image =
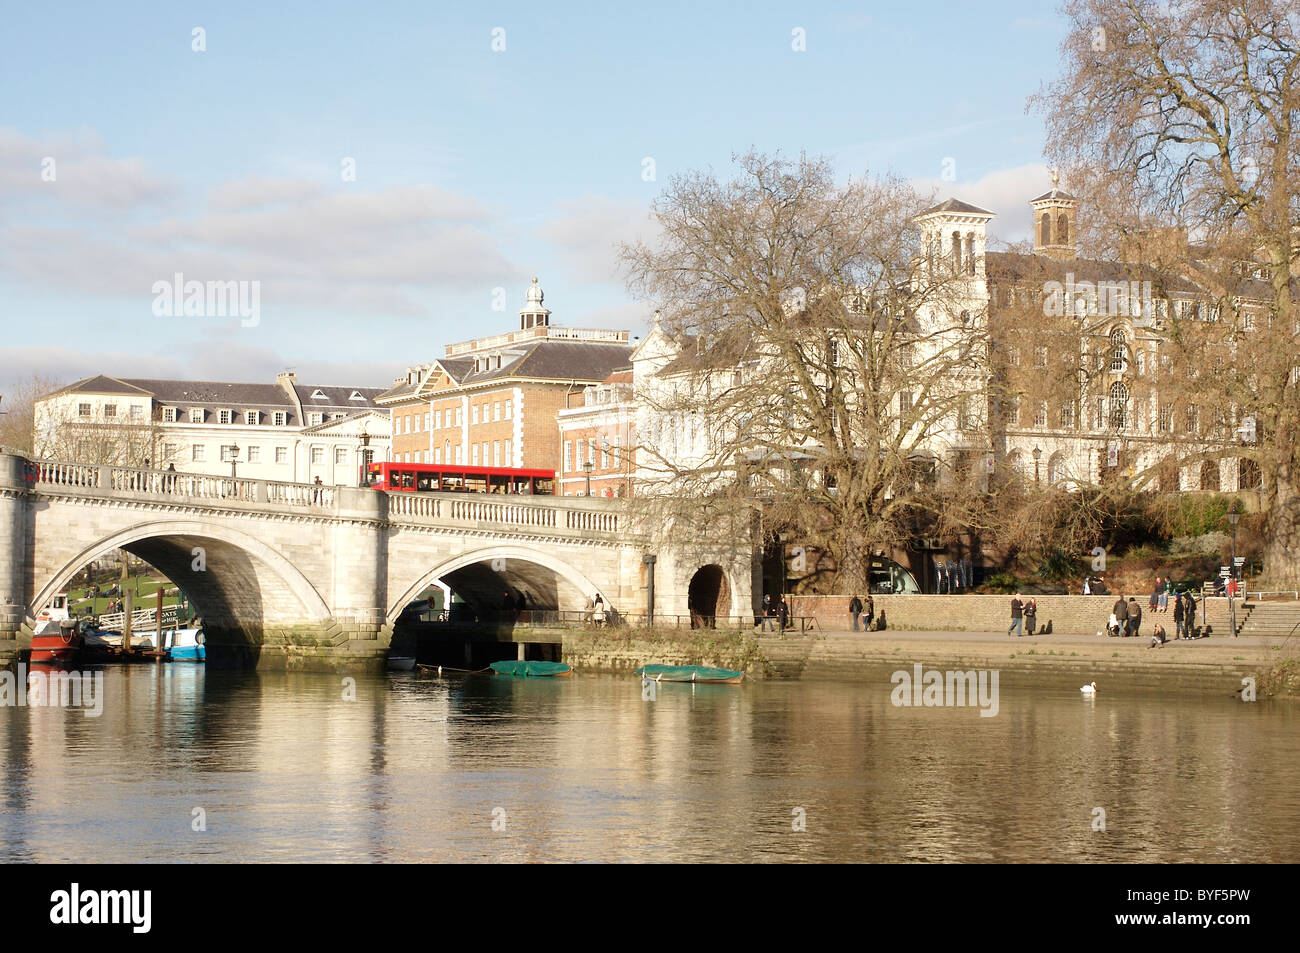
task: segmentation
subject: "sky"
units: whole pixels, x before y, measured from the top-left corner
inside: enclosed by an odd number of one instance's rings
[[[941,200],[952,194],[996,213],[990,236],[1009,243],[1028,237],[1029,199],[1049,188],[1041,115],[1026,113],[1026,99],[1054,77],[1066,24],[1052,3],[1020,0],[823,3],[202,3],[24,4],[0,3],[0,392],[35,374],[66,382],[90,375],[265,381],[290,368],[306,383],[382,386],[410,365],[440,357],[446,344],[514,328],[531,276],[538,276],[555,324],[645,331],[653,306],[630,296],[618,266],[617,243],[653,236],[649,205],[676,175],[706,168],[729,178],[735,154],[750,150],[827,156],[842,177],[895,173]],[[243,282],[244,312],[219,314],[214,302],[187,314],[182,297],[188,282]]]

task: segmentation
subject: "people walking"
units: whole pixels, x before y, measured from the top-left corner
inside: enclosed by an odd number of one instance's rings
[[[592,618],[595,626],[599,627],[603,626],[605,619],[605,606],[602,595],[597,593],[594,599],[593,614]]]
[[[1139,629],[1142,617],[1142,608],[1132,596],[1129,601],[1127,616],[1128,629],[1126,635],[1137,637],[1139,634]]]
[[[1013,598],[1011,605],[1011,622],[1008,632],[1008,637],[1014,633],[1017,637],[1022,636],[1023,616],[1024,604],[1018,592]]]
[[[1129,609],[1129,603],[1122,594],[1114,605],[1112,611],[1114,620],[1118,630],[1117,634],[1123,636],[1127,634],[1127,621]]]
[[[1184,630],[1185,604],[1182,598],[1176,596],[1173,614],[1175,629],[1175,640],[1181,638]]]
[[[863,605],[861,600],[856,593],[852,597],[848,606],[852,621],[852,631],[859,631],[859,617],[862,611]]]
[[[789,616],[789,608],[783,596],[781,596],[776,608],[776,613],[779,624],[779,630],[783,633],[788,626]]]
[[[1031,636],[1034,635],[1036,626],[1036,600],[1031,598],[1024,607],[1024,621],[1026,633]]]
[[[1195,633],[1195,619],[1197,604],[1195,597],[1190,589],[1183,594],[1184,610],[1184,638],[1189,639],[1193,638]]]
[[[874,616],[874,601],[869,591],[865,600],[863,617],[864,619],[864,631],[872,631]]]
[[[774,631],[774,622],[776,614],[775,606],[772,601],[770,594],[763,595],[763,602],[761,610],[761,632]]]

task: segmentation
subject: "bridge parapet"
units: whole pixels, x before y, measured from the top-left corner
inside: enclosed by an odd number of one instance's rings
[[[486,524],[524,530],[592,538],[597,537],[619,538],[626,525],[618,502],[599,498],[531,497],[512,497],[507,500],[461,493],[413,493],[389,492],[388,518],[391,523],[476,528]]]
[[[238,503],[294,507],[328,512],[335,503],[336,488],[324,485],[230,478],[173,471],[48,461],[38,461],[28,464],[26,482],[39,493],[73,493],[79,495],[129,497],[146,496],[153,500],[178,500],[222,504]]]

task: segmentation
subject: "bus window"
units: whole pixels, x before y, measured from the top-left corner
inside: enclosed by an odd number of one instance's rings
[[[446,491],[459,491],[463,489],[464,481],[463,475],[459,474],[444,474],[442,478],[442,489]]]
[[[417,475],[416,487],[417,491],[429,491],[436,488],[436,474],[426,474],[422,473]]]
[[[539,477],[534,479],[534,492],[538,494],[550,495],[554,494],[554,478]]]
[[[490,475],[489,480],[492,493],[508,493],[510,489],[510,477],[501,475]]]
[[[486,476],[478,474],[468,474],[465,479],[465,489],[470,492],[486,493],[488,490],[487,480]]]

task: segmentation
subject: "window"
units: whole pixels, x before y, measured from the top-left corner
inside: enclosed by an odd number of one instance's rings
[[[1122,372],[1127,368],[1128,354],[1127,341],[1125,333],[1122,329],[1116,328],[1111,333],[1110,337],[1111,347],[1110,370],[1114,372]]]
[[[1164,433],[1170,432],[1172,425],[1172,407],[1168,405],[1161,405],[1158,409],[1158,419],[1157,428],[1159,432]]]
[[[340,466],[346,464],[347,454],[346,448],[338,447],[334,451],[334,464]]]
[[[1092,426],[1094,430],[1100,430],[1104,428],[1105,414],[1105,398],[1097,397],[1094,404],[1093,422]]]
[[[1020,352],[1018,346],[1013,345],[1008,347],[1007,352],[1007,363],[1011,366],[1019,366],[1020,362]]]
[[[462,426],[463,418],[462,408],[458,407],[457,406],[455,414],[455,426]]]
[[[1008,424],[1014,426],[1018,426],[1020,422],[1019,399],[1013,396],[1008,401],[1006,411],[1006,419]]]
[[[503,443],[503,451],[504,465],[508,467],[513,466],[512,445],[510,440],[505,440]]]
[[[458,445],[455,449],[455,464],[464,464],[464,446]]]
[[[1048,359],[1047,348],[1044,346],[1035,346],[1034,351],[1034,367],[1043,368],[1047,366]]]
[[[222,462],[230,462],[233,460],[237,460],[238,450],[237,446],[231,445],[222,445],[220,448],[220,458]]]
[[[473,405],[471,409],[471,424],[476,426],[479,422],[479,405]]]
[[[472,465],[477,466],[479,465],[479,444],[475,442],[472,446]]]
[[[326,400],[327,398],[323,391],[319,389],[315,389],[311,395],[310,399],[315,400]]]
[[[196,444],[191,446],[191,456],[192,462],[205,462],[205,446],[201,444]]]
[[[143,406],[138,404],[134,404],[130,406],[129,416],[134,419],[140,419],[143,415]]]
[[[423,416],[424,428],[427,432],[430,428],[432,419],[432,415],[430,412],[426,412]]]
[[[105,404],[103,416],[106,418],[116,418],[116,404]]]
[[[904,391],[899,394],[899,404],[900,414],[903,415],[910,413],[912,406],[912,396],[910,392]]]
[[[418,413],[413,415],[413,427],[415,433],[420,433],[421,417]]]
[[[287,447],[275,447],[275,463],[280,464],[287,463]]]
[[[601,469],[608,469],[610,466],[610,458],[609,445],[608,441],[602,441],[601,448]]]
[[[1071,400],[1062,402],[1060,410],[1060,426],[1064,429],[1071,429],[1075,427],[1076,415],[1076,407],[1075,402]]]
[[[500,441],[493,441],[493,467],[501,467],[501,450]]]
[[[501,418],[501,403],[498,401],[493,403],[493,420],[498,422]]]
[[[442,420],[442,411],[440,410],[435,412],[434,419],[434,423],[435,429],[441,429],[443,425]]]
[[[176,457],[178,449],[177,445],[173,443],[167,443],[163,445],[163,462],[172,462]]]
[[[1035,410],[1034,423],[1034,427],[1044,428],[1047,426],[1048,412],[1048,406],[1046,401],[1040,401]]]
[[[835,339],[828,340],[827,351],[827,362],[830,367],[835,367],[838,363],[838,343]]]
[[[324,414],[318,412],[308,414],[309,425],[314,426],[321,425],[324,421]]]
[[[434,460],[435,464],[442,464],[442,449],[435,449],[434,454]]]
[[[252,463],[260,462],[260,446],[249,446],[247,452],[247,462]]]
[[[365,398],[357,391],[353,390],[349,396],[349,401],[357,401],[364,402]]]
[[[970,410],[970,401],[969,396],[964,396],[959,399],[957,410],[957,428],[962,431],[971,429]]]
[[[504,417],[507,421],[512,419],[512,409],[513,399],[508,399],[504,401]]]
[[[228,424],[232,423],[233,413],[230,409],[218,410],[218,419],[220,424]]]
[[[1128,426],[1128,405],[1129,393],[1127,387],[1121,382],[1112,383],[1109,393],[1110,401],[1110,426],[1116,430],[1122,430]]]
[[[89,403],[78,403],[78,416],[83,417],[87,417],[91,416],[92,410],[92,405]]]
[[[490,445],[486,440],[482,444],[482,458],[484,467],[489,465],[490,457],[489,449]]]
[[[576,442],[576,470],[580,470],[583,469],[585,441],[580,440]]]
[[[324,463],[324,448],[319,446],[315,446],[310,448],[310,461],[312,465],[319,465]]]
[[[595,442],[594,438],[589,438],[587,441],[587,458],[594,468],[596,462],[596,457]]]
[[[905,367],[912,367],[914,358],[913,353],[913,347],[910,343],[900,345],[898,349],[898,358],[900,366]]]
[[[1187,433],[1194,435],[1199,433],[1199,412],[1197,404],[1190,404],[1186,406],[1185,415],[1185,428]]]
[[[445,439],[443,449],[443,461],[449,464],[452,462],[452,453],[450,441]]]
[[[286,426],[287,422],[287,412],[274,412],[273,419],[274,425],[281,427]]]

